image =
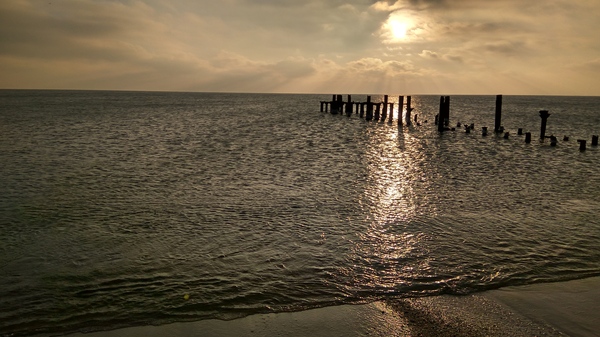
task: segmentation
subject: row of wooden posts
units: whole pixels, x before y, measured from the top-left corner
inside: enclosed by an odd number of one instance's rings
[[[325,112],[329,111],[333,114],[341,114],[345,113],[347,116],[351,116],[355,110],[360,116],[360,118],[364,118],[368,121],[375,120],[385,121],[387,119],[389,123],[393,123],[393,116],[392,112],[394,108],[395,103],[388,102],[388,95],[384,95],[384,102],[371,102],[371,96],[367,96],[367,102],[353,102],[350,95],[348,95],[348,101],[344,102],[341,95],[333,95],[332,101],[321,101],[321,112],[325,111]],[[406,116],[405,118],[407,126],[411,124],[411,113],[413,109],[411,106],[411,96],[406,96]],[[404,101],[405,96],[399,96],[398,109],[399,112],[397,121],[398,125],[403,125],[402,112],[405,104]],[[389,108],[390,113],[388,116],[388,109]]]
[[[367,96],[367,102],[353,102],[349,94],[345,103],[341,95],[333,95],[332,101],[321,101],[321,112],[326,112],[330,111],[333,114],[346,114],[349,118],[355,109],[360,118],[364,118],[368,121],[374,120],[379,121],[383,121],[387,120],[391,124],[393,120],[393,115],[394,103],[388,102],[388,95],[384,95],[384,102],[371,102],[371,96]],[[450,118],[450,96],[440,96],[439,114],[435,116],[435,122],[439,132],[450,131],[455,131],[455,128],[449,128]],[[411,125],[411,112],[415,109],[411,107],[411,96],[406,96],[406,113],[403,117],[404,100],[404,96],[399,96],[398,106],[399,104],[397,124],[400,126],[404,124]],[[509,132],[505,132],[501,124],[502,108],[502,95],[497,95],[496,98],[494,133],[504,133],[504,138],[509,139]],[[550,115],[547,110],[540,110],[539,114],[541,118],[540,141],[550,138],[550,146],[556,146],[558,141],[554,135],[546,136],[546,132],[547,120]],[[586,150],[587,139],[577,139],[581,151]],[[598,146],[598,135],[592,135],[591,146]],[[470,133],[474,128],[474,124],[464,125],[466,133]],[[531,132],[525,133],[525,143],[531,143]],[[482,127],[482,136],[487,136],[488,131],[488,127]],[[420,126],[416,113],[413,121]],[[523,129],[519,128],[517,134],[523,136]],[[569,137],[565,136],[562,141],[568,141]],[[459,122],[456,127],[462,127]],[[388,106],[390,113],[388,116]]]

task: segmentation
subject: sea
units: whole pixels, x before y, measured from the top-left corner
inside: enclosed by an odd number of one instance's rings
[[[391,112],[394,121],[367,121],[354,112],[350,116],[321,111],[320,101],[330,101],[333,95],[23,90],[0,90],[0,336],[53,336],[126,327],[212,319],[230,320],[254,314],[299,311],[312,308],[446,294],[462,295],[509,286],[580,279],[600,275],[600,150],[591,144],[591,137],[600,133],[600,97],[534,96],[503,96],[502,125],[509,136],[494,132],[495,96],[450,96],[450,130],[440,133],[434,122],[441,96],[412,95],[412,125],[398,125],[398,104]],[[540,109],[549,111],[546,134],[557,136],[558,144],[540,140]],[[517,129],[533,134],[529,144]],[[367,95],[352,95],[352,100],[366,102]],[[581,151],[578,139],[587,140],[587,150]],[[371,95],[373,102],[383,101],[383,95]],[[389,95],[389,102],[398,102],[400,95]],[[475,124],[468,134],[463,125]],[[488,136],[483,136],[481,127],[488,127]]]

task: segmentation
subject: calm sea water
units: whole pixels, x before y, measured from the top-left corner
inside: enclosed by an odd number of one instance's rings
[[[493,134],[481,137],[480,126],[494,127],[494,96],[452,96],[451,122],[476,123],[471,135],[460,129],[440,135],[432,122],[438,109],[439,96],[413,96],[413,105],[423,125],[408,127],[319,112],[319,100],[331,100],[331,95],[297,95],[54,91],[0,91],[0,334],[4,336],[44,335],[213,318],[230,319],[254,313],[289,311],[347,303],[358,303],[402,297],[470,293],[504,286],[581,278],[600,274],[600,151],[594,146],[580,153],[576,138],[589,139],[600,131],[600,97],[504,96],[503,125],[512,134],[508,140]],[[547,134],[572,137],[556,147],[538,141],[541,108],[550,111]],[[515,134],[518,127],[534,133],[531,145]],[[353,100],[365,101],[367,97],[354,95]]]

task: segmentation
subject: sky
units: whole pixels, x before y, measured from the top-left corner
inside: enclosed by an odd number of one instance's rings
[[[400,0],[396,1],[356,0],[144,0],[1,0],[0,5],[0,89],[70,89],[281,93],[396,94],[442,94],[571,95],[600,95],[600,0]]]

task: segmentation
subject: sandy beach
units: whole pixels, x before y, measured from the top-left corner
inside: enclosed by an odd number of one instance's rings
[[[600,316],[598,312],[600,300],[600,276],[586,279],[555,283],[548,283],[506,288],[465,296],[441,296],[400,300],[359,305],[346,305],[308,310],[300,312],[254,315],[230,321],[208,320],[190,323],[177,323],[160,326],[132,327],[110,331],[85,334],[81,333],[69,335],[70,337],[178,336],[182,337],[235,336],[324,336],[516,336],[600,336]]]

